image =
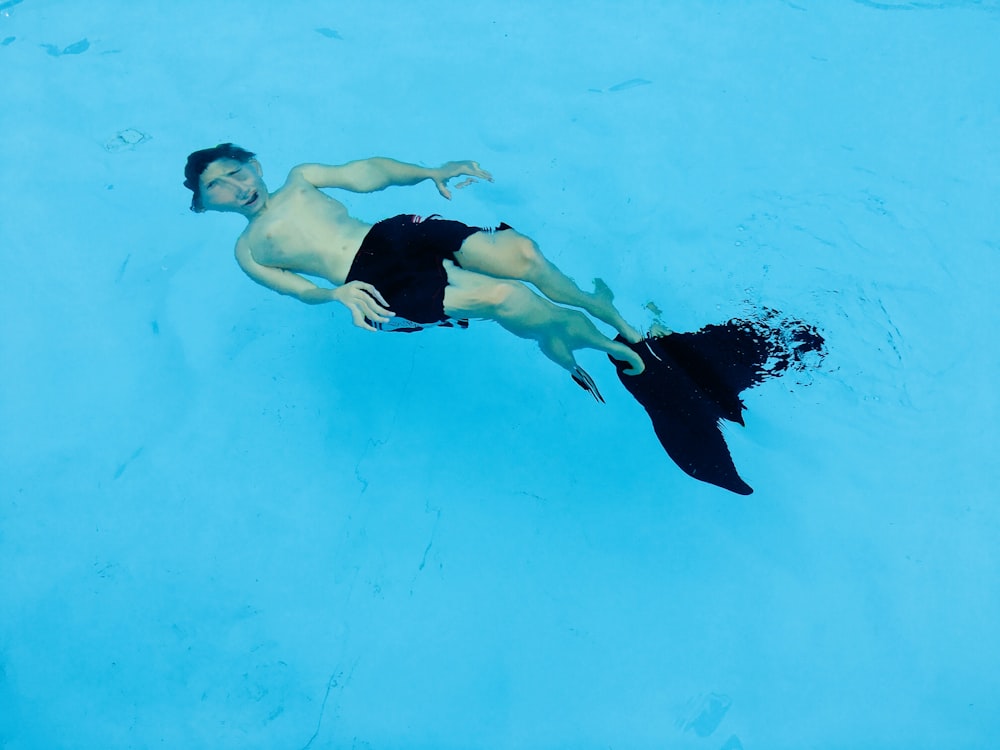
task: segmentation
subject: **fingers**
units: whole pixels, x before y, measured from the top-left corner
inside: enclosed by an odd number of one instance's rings
[[[358,309],[351,309],[352,318],[355,326],[377,333],[377,329],[370,323],[365,318]]]
[[[365,284],[359,287],[363,293],[357,302],[358,307],[363,314],[365,318],[381,323],[386,323],[395,315],[388,307],[388,303],[375,287],[369,284]]]
[[[379,302],[387,307],[388,303],[378,290],[371,284],[363,282],[354,282],[359,289],[366,292],[373,297]]]
[[[435,185],[442,196],[447,199],[451,201],[451,195],[447,187],[447,179],[440,180],[435,180]]]
[[[494,180],[492,176],[488,171],[484,170],[480,167],[478,162],[473,161],[471,164],[473,169],[471,173],[474,176],[482,178],[487,180],[492,183]]]
[[[361,297],[358,303],[363,306],[366,310],[373,311],[381,315],[394,316],[386,304],[382,304],[372,297]]]
[[[358,301],[351,308],[356,309],[368,319],[381,323],[385,323],[395,316],[388,308],[381,305],[371,297],[367,297],[356,300]]]
[[[393,313],[375,306],[368,306],[363,312],[364,317],[380,323],[387,323],[394,315]]]
[[[437,170],[438,176],[434,177],[434,182],[440,194],[447,200],[451,200],[452,196],[447,184],[450,179],[464,175],[469,178],[454,186],[457,190],[475,183],[477,178],[493,182],[493,178],[491,174],[479,166],[478,162],[472,161],[464,161],[462,162],[449,162]]]
[[[350,310],[354,325],[372,331],[378,330],[372,323],[387,323],[395,314],[388,307],[388,303],[382,294],[371,284],[359,281],[353,281],[346,285],[351,290],[345,295],[341,295],[340,300]]]
[[[481,168],[478,162],[474,161],[461,161],[459,162],[450,162],[442,168],[443,174],[448,176],[443,178],[445,182],[450,179],[463,175],[469,176],[486,180],[490,182],[495,181],[491,173]]]

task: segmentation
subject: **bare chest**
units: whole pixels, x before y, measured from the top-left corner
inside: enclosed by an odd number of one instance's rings
[[[265,215],[258,217],[247,229],[246,234],[254,260],[261,264],[299,273],[325,278],[334,283],[343,283],[368,227],[350,216],[342,204],[317,191],[295,191],[288,195],[274,194]]]

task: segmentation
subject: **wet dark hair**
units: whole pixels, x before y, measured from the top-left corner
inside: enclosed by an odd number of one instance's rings
[[[193,152],[188,157],[184,172],[185,176],[184,185],[193,192],[190,210],[199,213],[205,210],[202,204],[199,178],[209,165],[215,161],[222,159],[230,159],[245,164],[255,157],[254,153],[248,151],[232,143],[223,143],[214,147]]]

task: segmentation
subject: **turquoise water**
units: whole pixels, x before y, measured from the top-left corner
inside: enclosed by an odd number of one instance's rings
[[[1000,715],[997,491],[996,307],[1000,3],[994,2],[691,2],[543,3],[353,2],[85,3],[0,1],[0,240],[5,282],[0,305],[0,746],[7,748],[692,748],[981,748],[993,746]],[[339,309],[305,306],[249,283],[231,258],[240,219],[189,213],[181,172],[187,152],[228,140],[257,152],[273,189],[295,163],[386,156],[429,165],[475,158],[497,178],[442,200],[430,184],[338,198],[369,222],[402,211],[519,228],[581,283],[602,275],[631,321],[648,326],[652,301],[675,330],[690,330],[768,305],[820,326],[830,353],[811,373],[766,383],[747,394],[747,428],[726,429],[737,467],[757,492],[746,499],[691,480],[665,458],[644,416],[599,354],[581,355],[609,402],[599,406],[526,343],[487,323],[408,336],[364,333]]]

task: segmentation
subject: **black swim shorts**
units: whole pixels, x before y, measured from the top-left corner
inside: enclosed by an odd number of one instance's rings
[[[450,321],[444,311],[444,291],[448,282],[443,260],[449,260],[460,266],[455,255],[468,237],[480,231],[490,231],[434,216],[423,219],[419,216],[403,214],[379,222],[372,227],[366,236],[344,283],[356,280],[370,283],[381,293],[396,316],[387,324],[374,324],[378,329],[409,332],[436,325],[467,327],[467,321]],[[512,228],[502,223],[495,231]]]

